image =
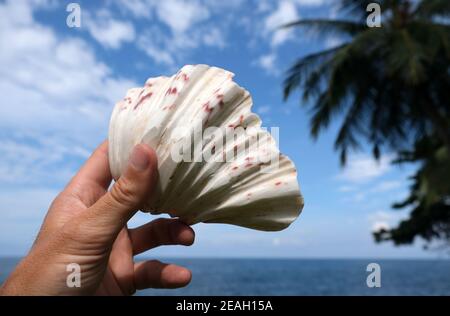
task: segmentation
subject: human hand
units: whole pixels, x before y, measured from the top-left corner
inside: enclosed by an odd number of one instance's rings
[[[107,191],[112,179],[109,168],[107,142],[103,142],[92,155],[63,191],[56,198],[50,207],[40,231],[29,253],[16,268],[4,284],[0,293],[6,295],[132,295],[137,289],[154,288],[175,288],[187,285],[191,279],[191,272],[185,268],[153,260],[134,263],[133,256],[158,246],[171,244],[190,245],[194,242],[194,232],[190,227],[176,219],[159,219],[134,229],[127,229],[127,222],[137,211],[152,192],[157,180],[157,157],[150,147],[140,144],[135,147],[125,171],[118,181]],[[68,275],[67,266],[74,263],[80,266],[81,287],[69,287],[66,282]]]

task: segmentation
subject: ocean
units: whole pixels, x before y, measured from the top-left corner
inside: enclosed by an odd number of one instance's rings
[[[251,296],[266,295],[410,295],[450,295],[450,260],[410,260],[338,259],[203,259],[167,258],[162,261],[180,264],[192,270],[193,276],[191,284],[184,288],[172,290],[156,289],[139,291],[136,295],[237,295],[247,295]],[[370,273],[366,271],[367,265],[374,262],[379,264],[380,268],[381,283],[379,288],[371,288],[367,286],[366,280]],[[0,258],[0,283],[4,280],[19,260],[16,258]]]

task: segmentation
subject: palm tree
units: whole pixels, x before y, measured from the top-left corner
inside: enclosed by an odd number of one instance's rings
[[[382,14],[382,27],[371,28],[366,25],[367,5],[374,1],[364,0],[341,0],[342,14],[349,19],[305,19],[293,22],[283,26],[314,30],[321,35],[337,35],[348,39],[343,44],[300,58],[288,71],[284,84],[284,94],[287,99],[294,90],[300,90],[304,100],[304,106],[311,110],[310,131],[315,139],[334,117],[343,119],[335,141],[335,149],[340,152],[341,161],[344,165],[348,150],[358,148],[365,139],[372,147],[374,156],[378,158],[382,149],[396,150],[401,147],[410,147],[425,136],[433,134],[437,135],[450,151],[450,24],[447,24],[450,13],[450,0],[378,0]]]
[[[443,145],[437,137],[425,137],[416,143],[413,151],[406,151],[400,152],[396,163],[406,163],[411,162],[420,164],[419,169],[412,178],[413,182],[410,195],[402,202],[393,205],[394,209],[399,209],[411,206],[412,208],[410,217],[400,222],[397,228],[389,229],[382,229],[373,233],[377,242],[381,241],[392,240],[396,244],[408,244],[413,242],[415,237],[419,236],[430,242],[434,240],[444,241],[444,245],[450,245],[450,155]]]
[[[341,0],[342,16],[350,18],[333,20],[323,19],[305,19],[287,24],[283,27],[296,27],[315,30],[319,35],[338,35],[344,38],[343,44],[300,58],[288,71],[284,84],[284,94],[287,99],[294,90],[300,90],[305,101],[303,105],[311,111],[310,131],[315,139],[329,124],[332,119],[341,118],[342,122],[335,140],[335,149],[340,152],[341,163],[345,164],[347,151],[358,148],[363,140],[371,145],[375,158],[379,158],[381,149],[388,149],[398,153],[397,163],[419,163],[419,168],[413,177],[410,195],[404,202],[394,204],[394,208],[411,207],[410,217],[404,220],[395,228],[374,232],[376,241],[392,240],[395,244],[411,244],[418,235],[427,241],[442,240],[450,247],[450,23],[450,0],[378,0],[382,13],[382,27],[369,28],[366,23],[367,14],[366,9],[373,0]]]

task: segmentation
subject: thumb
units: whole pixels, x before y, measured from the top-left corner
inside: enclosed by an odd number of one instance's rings
[[[90,222],[100,229],[106,229],[107,232],[115,236],[124,226],[127,222],[149,198],[157,182],[157,158],[154,150],[144,144],[140,144],[135,146],[130,156],[126,169],[118,180],[107,193],[89,208]]]

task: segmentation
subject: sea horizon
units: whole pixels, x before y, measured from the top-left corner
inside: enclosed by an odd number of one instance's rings
[[[208,259],[206,260],[216,259],[225,260],[223,259],[238,260],[251,260],[255,259],[262,260],[388,260],[399,261],[403,260],[420,261],[424,261],[445,260],[450,261],[450,255],[445,255],[433,257],[287,257],[276,257],[254,256],[237,256],[233,257],[223,256],[175,256],[171,255],[157,256],[143,256],[139,255],[134,258],[141,260],[166,259]],[[0,259],[19,259],[24,257],[26,255],[0,255]]]
[[[396,258],[381,259],[373,258],[291,258],[242,258],[170,257],[166,256],[154,258],[139,256],[136,260],[156,259],[180,265],[186,267],[192,271],[192,281],[187,287],[176,289],[150,289],[136,292],[136,295],[158,295],[203,296],[217,295],[232,296],[251,296],[292,295],[296,296],[323,295],[450,295],[450,260],[443,258],[430,259],[426,258]],[[20,259],[19,257],[0,257],[0,283],[2,283]],[[372,288],[366,284],[371,272],[368,266],[373,263],[379,264],[380,270],[381,282],[380,287]]]

